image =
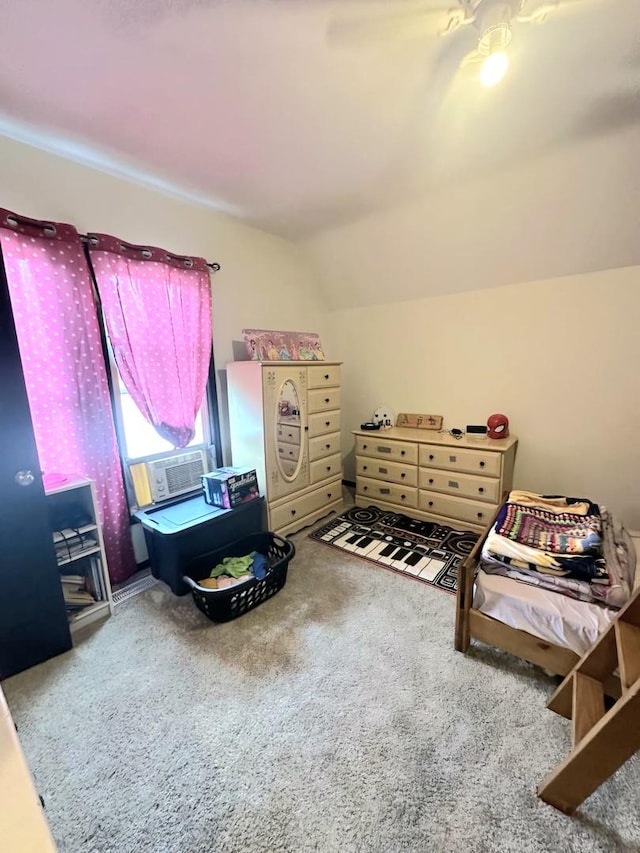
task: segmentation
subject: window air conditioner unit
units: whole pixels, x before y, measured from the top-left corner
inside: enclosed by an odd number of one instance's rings
[[[207,462],[205,450],[198,450],[171,457],[146,462],[149,485],[153,501],[160,501],[189,492],[193,491],[201,486],[200,476],[207,472]]]

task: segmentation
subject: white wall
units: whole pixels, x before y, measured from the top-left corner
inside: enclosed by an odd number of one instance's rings
[[[233,342],[241,339],[241,329],[247,327],[323,331],[325,314],[308,268],[299,248],[284,240],[247,226],[214,210],[154,191],[7,138],[0,137],[0,206],[28,216],[72,223],[82,232],[99,231],[113,234],[133,243],[156,245],[177,253],[194,254],[221,263],[221,271],[212,276],[214,355],[221,383],[221,426],[225,461],[230,462],[223,368],[227,361],[234,360]]]
[[[345,477],[354,479],[351,430],[370,417],[375,407],[383,403],[398,411],[442,414],[447,428],[486,423],[489,413],[504,412],[510,419],[512,432],[520,437],[515,470],[515,486],[550,493],[586,495],[613,508],[632,529],[640,529],[640,442],[638,438],[638,413],[640,409],[640,266],[397,303],[338,310],[330,315],[327,349],[345,362],[343,450],[346,455]]]

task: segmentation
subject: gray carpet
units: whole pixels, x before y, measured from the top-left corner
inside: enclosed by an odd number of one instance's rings
[[[261,607],[231,623],[214,625],[198,612],[190,598],[176,599],[161,585],[120,604],[114,617],[68,654],[7,680],[3,685],[54,834],[63,853],[198,853],[278,851],[481,852],[615,851],[640,849],[640,762],[635,758],[585,804],[576,818],[565,817],[535,798],[536,783],[564,756],[570,744],[570,724],[544,708],[555,681],[514,659],[481,647],[466,657],[452,650],[454,598],[437,590],[405,579],[311,541],[304,532],[293,537],[298,551],[284,589]]]

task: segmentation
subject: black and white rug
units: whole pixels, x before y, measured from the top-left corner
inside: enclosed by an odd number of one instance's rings
[[[414,519],[403,514],[386,511],[370,506],[366,508],[355,506],[332,518],[310,534],[310,538],[345,551],[387,569],[455,594],[456,590],[458,566],[471,551],[479,538],[478,534],[467,530],[457,529],[432,522]]]

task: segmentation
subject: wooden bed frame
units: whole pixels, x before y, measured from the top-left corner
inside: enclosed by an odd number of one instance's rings
[[[472,551],[459,568],[457,587],[457,605],[456,612],[455,649],[464,653],[468,651],[471,639],[475,639],[514,655],[539,666],[551,673],[566,676],[580,659],[576,653],[566,648],[546,642],[524,631],[516,629],[488,616],[473,608],[473,595],[474,581],[483,545],[487,536],[494,524],[498,513],[498,509]]]

